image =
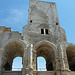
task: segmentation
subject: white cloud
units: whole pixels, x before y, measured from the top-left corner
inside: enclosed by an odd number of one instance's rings
[[[8,18],[7,16],[4,20],[4,22],[7,22],[7,24],[13,24],[11,23],[17,24],[22,23],[24,20],[26,15],[27,18],[26,13],[27,15],[27,11],[24,10],[26,9],[11,9],[9,12]]]
[[[17,8],[9,9],[7,13],[9,14],[5,16],[7,17],[5,17],[2,19],[0,19],[1,20],[0,24],[2,25],[0,26],[4,25],[8,27],[10,27],[14,30],[16,30],[22,32],[22,27],[27,24],[28,17],[28,13],[27,9],[24,8],[26,7],[24,7],[20,8],[19,9]]]

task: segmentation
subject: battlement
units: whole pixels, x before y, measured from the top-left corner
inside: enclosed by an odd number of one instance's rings
[[[0,31],[7,32],[12,32],[12,29],[10,28],[8,28],[4,26],[0,26]]]

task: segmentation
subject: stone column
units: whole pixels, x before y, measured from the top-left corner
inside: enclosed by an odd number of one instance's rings
[[[64,70],[65,68],[64,56],[63,51],[62,45],[59,46],[60,50],[59,52],[60,56],[60,60],[61,66],[61,70]]]
[[[26,75],[26,69],[28,65],[28,50],[24,50],[23,61],[22,59],[23,63],[22,75]]]
[[[33,50],[33,71],[38,72],[36,71],[37,69],[37,51],[35,50]]]
[[[70,71],[69,69],[68,58],[67,60],[66,48],[67,47],[63,46],[63,51],[64,57],[65,69]]]
[[[54,50],[55,54],[55,58],[54,56],[55,61],[53,62],[53,66],[54,70],[59,70],[60,68],[59,56],[59,51],[58,47]],[[53,56],[52,55],[52,57],[53,57]]]
[[[66,54],[66,50],[65,50],[63,45],[61,43],[60,48],[60,54],[61,58],[60,56],[61,66],[61,70],[68,70],[69,72],[68,62],[66,63],[67,58]]]
[[[32,67],[33,69],[33,63],[32,65],[33,58],[33,54],[32,49],[33,51],[33,45],[31,44],[29,52],[29,56],[30,64],[29,64],[31,69]]]
[[[2,75],[2,61],[3,53],[4,49],[0,49],[0,75]]]
[[[33,75],[33,71],[32,60],[33,56],[32,58],[32,53],[33,45],[31,43],[27,50],[24,51],[23,62],[23,64],[22,75]]]
[[[33,61],[32,63],[33,59],[33,54],[32,49],[33,51],[33,45],[31,43],[28,50],[28,67],[26,69],[27,74],[32,75],[33,75],[33,63],[32,65]]]
[[[37,51],[35,50],[33,50],[33,75],[37,75],[38,74],[37,69]]]
[[[59,75],[70,75],[70,70],[69,72],[68,68],[66,68],[65,64],[66,66],[64,59],[64,53],[63,46],[64,45],[60,44],[58,46],[59,55],[59,59],[60,69],[56,71],[56,74]]]

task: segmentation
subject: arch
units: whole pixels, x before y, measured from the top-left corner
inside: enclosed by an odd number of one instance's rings
[[[36,50],[37,49],[39,45],[44,44],[42,43],[50,45],[55,51],[57,48],[55,44],[46,40],[42,40],[44,41],[41,41],[36,44],[35,43],[34,50]]]
[[[36,44],[34,49],[37,51],[37,57],[42,56],[40,57],[44,57],[46,60],[46,67],[47,71],[55,70],[55,65],[56,67],[55,63],[56,59],[55,61],[56,53],[55,55],[56,51],[55,53],[56,47],[56,46],[48,41],[44,40],[44,41],[39,42]]]
[[[24,50],[25,50],[27,46],[26,41],[20,40],[22,39],[18,39],[14,38],[16,39],[11,39],[7,40],[2,43],[1,48],[3,48],[4,49],[7,44],[13,42],[11,41],[16,41],[22,44],[24,48]]]
[[[4,47],[4,55],[3,60],[2,67],[5,68],[6,71],[7,65],[6,67],[7,64],[6,63],[8,62],[10,66],[10,70],[12,70],[12,63],[14,58],[19,56],[22,57],[23,57],[24,49],[24,47],[22,43],[18,41],[14,41],[10,42],[6,45]],[[7,68],[7,70],[8,70],[8,69]]]
[[[69,68],[71,71],[75,71],[75,44],[69,43],[66,48],[67,59],[69,67]]]
[[[39,25],[38,28],[48,29],[49,28],[49,24],[43,23]]]

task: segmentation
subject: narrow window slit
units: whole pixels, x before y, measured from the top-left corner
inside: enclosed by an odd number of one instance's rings
[[[45,29],[45,33],[48,34],[48,29]]]
[[[41,29],[41,34],[44,34],[44,29]]]

